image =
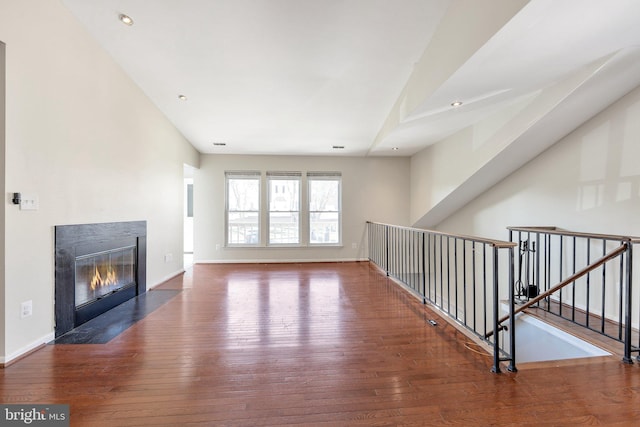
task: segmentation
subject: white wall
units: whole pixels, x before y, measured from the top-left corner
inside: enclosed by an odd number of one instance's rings
[[[438,225],[438,229],[499,239],[508,240],[507,226],[554,226],[572,231],[633,236],[640,236],[640,127],[640,87],[628,94],[562,139],[547,150]],[[634,312],[638,312],[640,285],[640,256],[634,258]],[[615,318],[618,314],[616,303],[618,296],[615,286],[610,286],[606,315]],[[576,290],[576,304],[585,304],[585,288],[578,286]],[[592,307],[599,307],[598,296],[591,296]],[[635,328],[639,324],[635,314],[632,319]],[[636,254],[640,249],[640,245],[635,245]],[[552,278],[554,284],[561,278]]]
[[[523,115],[529,120],[543,109],[539,106],[540,102],[537,98],[541,94],[537,93],[522,98],[475,124],[457,132],[437,143],[430,146],[413,156],[411,160],[411,219],[412,225],[458,189],[477,172],[488,165],[507,145],[511,144],[522,129],[527,127],[522,125],[523,120],[518,117]]]
[[[384,158],[265,156],[202,155],[200,169],[195,171],[194,190],[194,224],[195,229],[194,258],[195,262],[300,261],[349,260],[366,259],[366,221],[386,222],[395,224],[408,225],[410,164],[408,158]],[[343,247],[297,248],[225,248],[225,174],[226,170],[287,171],[338,171],[342,173],[342,203]],[[357,249],[352,247],[353,243],[357,243]]]
[[[640,236],[640,152],[640,87],[636,89],[584,124],[527,164],[441,223],[439,229],[507,240],[506,226],[551,225],[575,231],[632,235]]]
[[[6,324],[0,333],[5,346],[0,362],[6,362],[51,337],[54,329],[54,250],[53,231],[55,225],[136,220],[147,220],[147,285],[152,286],[182,270],[183,163],[197,165],[199,154],[177,131],[58,1],[36,0],[21,2],[0,0],[0,41],[6,43],[6,124],[5,245],[4,301],[2,315]],[[33,193],[39,197],[39,211],[22,211],[10,203],[9,192]],[[21,320],[19,312],[21,301],[33,300],[33,315]],[[164,263],[164,254],[173,254],[173,262]]]
[[[412,157],[411,223],[417,226],[432,228],[487,190],[515,171],[633,89],[637,83],[636,76],[640,70],[634,68],[639,63],[636,56],[625,53],[605,56],[579,69],[551,86],[503,105],[489,116],[433,145]]]
[[[0,40],[0,188],[5,188],[5,178],[4,174],[5,166],[5,45]],[[5,273],[5,244],[0,247],[0,310],[4,313],[1,307],[4,307],[5,281],[3,280]],[[5,206],[0,211],[0,242],[5,243],[5,227],[1,225],[5,223]],[[0,331],[5,331],[5,316],[0,315]],[[4,355],[4,340],[0,340],[0,355]],[[3,336],[0,332],[0,337]]]
[[[640,236],[640,142],[640,88],[636,88],[569,134],[513,173],[440,222],[435,228],[447,232],[504,240],[509,240],[507,226],[553,226],[572,231],[633,236]],[[638,313],[640,297],[640,256],[634,256],[634,313]],[[607,316],[617,318],[617,289],[611,285],[608,292]],[[426,150],[412,160],[412,166],[434,160],[431,156],[435,150]],[[585,290],[579,283],[576,291],[577,305],[583,304],[586,299]],[[442,183],[425,180],[420,186],[438,188]],[[590,299],[593,309],[599,307],[597,294]],[[428,175],[423,171],[414,171],[411,178]],[[634,327],[638,327],[638,318],[635,314],[632,320]],[[560,278],[552,277],[551,287],[559,282]],[[459,144],[452,144],[451,150],[459,150]],[[635,245],[636,255],[640,249],[640,245]],[[439,150],[446,150],[446,145],[440,145]],[[463,131],[456,138],[463,138]],[[592,287],[598,284],[593,280]],[[506,270],[501,273],[506,277]]]

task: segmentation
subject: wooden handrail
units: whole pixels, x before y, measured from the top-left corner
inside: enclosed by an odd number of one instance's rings
[[[511,226],[506,228],[511,231],[537,233],[549,234],[553,235],[572,236],[586,238],[609,240],[629,242],[635,244],[640,243],[640,237],[608,234],[577,232],[566,230],[551,226],[531,226],[517,227]]]
[[[382,223],[367,221],[368,224],[378,225],[411,231],[433,234],[472,241],[487,244],[494,247],[503,248],[516,247],[518,244],[514,242],[504,241],[464,235],[448,233],[434,230],[416,228]]]
[[[623,243],[623,244],[597,260],[567,278],[552,288],[525,303],[517,308],[513,313],[514,316],[561,289],[602,265],[608,261],[626,251],[628,247],[628,243]],[[498,320],[498,325],[510,318],[509,313]],[[485,334],[485,338],[491,337],[495,331],[491,331]]]

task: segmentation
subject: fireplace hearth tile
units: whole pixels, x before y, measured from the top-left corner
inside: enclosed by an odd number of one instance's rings
[[[177,295],[181,290],[164,290],[152,290],[129,300],[70,331],[54,340],[49,344],[105,344],[161,306]]]

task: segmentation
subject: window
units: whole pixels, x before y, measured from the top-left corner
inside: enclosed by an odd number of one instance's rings
[[[268,219],[269,223],[269,244],[300,244],[300,190],[301,172],[267,172],[268,187],[269,213]]]
[[[269,246],[330,246],[341,245],[341,172],[307,172],[305,176],[300,172],[267,171],[265,175],[258,171],[254,172],[235,171],[225,172],[226,182],[226,246],[262,247]]]
[[[308,183],[309,223],[309,243],[313,245],[315,244],[334,245],[341,243],[341,177],[340,173],[309,172],[307,175]]]
[[[227,226],[227,243],[230,245],[258,245],[260,242],[260,172],[244,172],[242,173],[226,172]]]

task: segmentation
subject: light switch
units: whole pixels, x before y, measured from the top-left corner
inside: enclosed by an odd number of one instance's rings
[[[39,206],[39,201],[37,195],[32,193],[21,193],[20,210],[38,210]]]

